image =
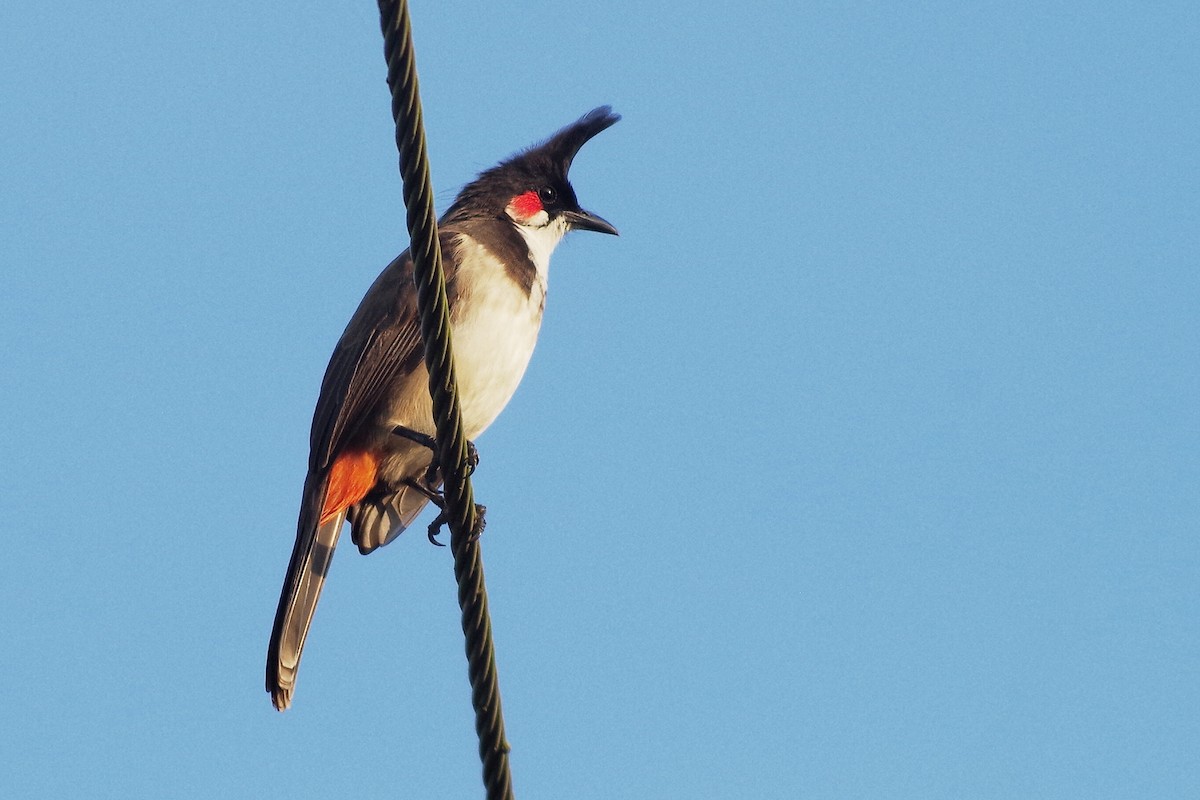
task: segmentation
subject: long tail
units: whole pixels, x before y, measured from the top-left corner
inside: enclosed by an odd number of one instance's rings
[[[345,517],[344,510],[327,522],[312,529],[308,536],[298,537],[282,590],[268,652],[266,671],[266,690],[271,693],[274,706],[281,711],[289,708],[302,650]]]
[[[268,651],[266,667],[266,690],[271,694],[274,706],[282,712],[290,706],[301,654],[349,506],[361,499],[375,481],[376,464],[373,458],[357,454],[346,454],[339,458],[328,476],[309,475],[306,484],[296,540],[283,585]]]

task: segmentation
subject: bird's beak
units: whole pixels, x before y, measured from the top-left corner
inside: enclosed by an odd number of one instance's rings
[[[564,215],[573,230],[585,230],[614,235],[618,235],[617,229],[603,218],[586,211],[581,210],[577,211],[567,211]]]

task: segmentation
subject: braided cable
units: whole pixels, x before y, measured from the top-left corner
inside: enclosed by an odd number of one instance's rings
[[[411,33],[411,21],[405,0],[378,0],[399,159],[414,268],[414,279],[436,428],[437,456],[443,479],[446,521],[449,526],[468,667],[487,800],[510,800],[513,796],[494,651],[480,546],[474,537],[478,516],[469,477],[468,448],[462,425],[451,352],[450,316],[436,220]]]

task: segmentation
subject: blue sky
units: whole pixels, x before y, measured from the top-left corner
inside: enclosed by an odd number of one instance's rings
[[[490,509],[484,546],[517,795],[523,798],[1067,798],[1184,797],[1200,792],[1200,593],[1200,322],[1200,13],[1194,3],[757,3],[535,3],[412,7],[435,185],[442,209],[473,174],[604,102],[626,118],[585,147],[571,173],[582,203],[620,227],[621,238],[575,234],[556,252],[543,336],[520,391],[480,444],[476,494]],[[0,235],[0,443],[8,549],[0,565],[0,779],[9,797],[481,797],[449,552],[410,535],[367,558],[339,551],[305,654],[293,709],[278,715],[261,687],[264,652],[294,533],[312,408],[330,350],[371,279],[406,244],[376,7],[365,3],[86,3],[8,4],[1,10]]]

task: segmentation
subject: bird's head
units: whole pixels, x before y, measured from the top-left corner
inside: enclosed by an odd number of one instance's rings
[[[547,238],[551,247],[569,230],[587,230],[616,235],[618,231],[603,218],[582,209],[568,178],[569,169],[574,158],[583,145],[595,135],[616,123],[620,118],[609,106],[603,106],[593,110],[544,141],[506,160],[479,175],[477,179],[465,187],[447,213],[447,218],[498,215],[514,224],[527,240]]]

